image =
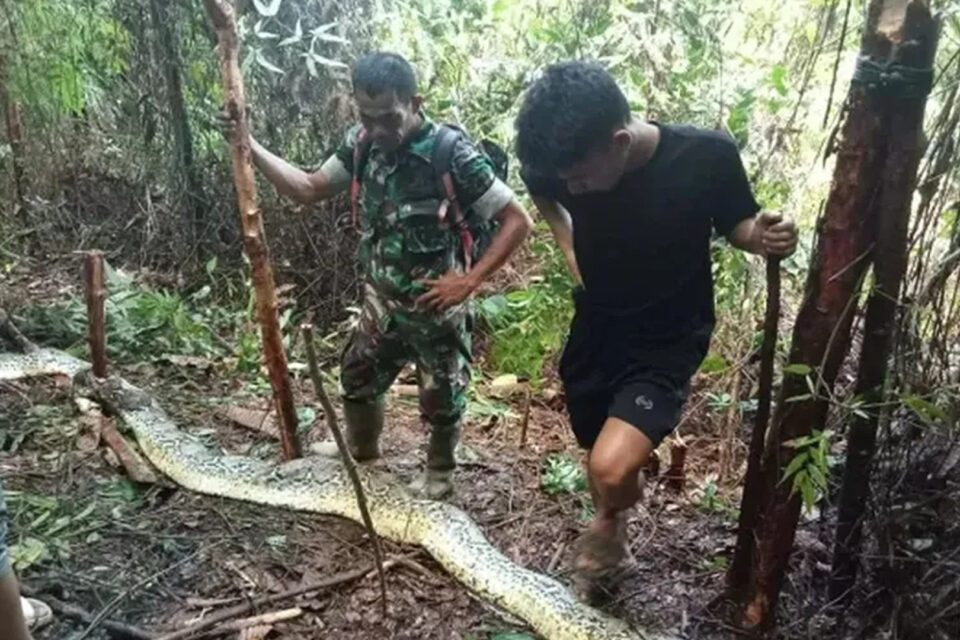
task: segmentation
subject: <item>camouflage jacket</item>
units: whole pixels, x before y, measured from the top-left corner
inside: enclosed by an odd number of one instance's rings
[[[407,307],[427,288],[417,280],[437,278],[451,269],[463,268],[462,250],[458,236],[450,227],[439,221],[438,212],[443,196],[431,160],[438,127],[424,115],[424,122],[403,147],[393,153],[386,153],[375,144],[369,150],[361,178],[360,213],[360,258],[364,265],[367,279],[379,295]],[[475,215],[489,220],[506,206],[513,197],[512,191],[495,176],[493,166],[472,141],[464,137],[454,148],[451,171],[457,196],[468,219]],[[353,173],[355,142],[361,128],[358,124],[350,130],[336,152],[336,158],[348,175]]]

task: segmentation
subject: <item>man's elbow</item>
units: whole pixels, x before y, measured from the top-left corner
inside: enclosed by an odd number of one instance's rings
[[[534,229],[534,223],[532,218],[526,210],[514,199],[504,210],[503,214],[513,221],[514,226],[517,230],[516,232],[522,239],[526,239]]]

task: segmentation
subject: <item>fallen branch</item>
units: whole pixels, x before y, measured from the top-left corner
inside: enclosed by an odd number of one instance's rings
[[[204,634],[204,637],[214,637],[262,625],[269,625],[301,616],[303,612],[302,608],[297,607],[259,615],[243,619],[229,621]]]
[[[131,445],[119,432],[112,420],[104,416],[97,411],[100,421],[100,434],[117,456],[130,479],[136,482],[144,484],[155,484],[159,482],[158,476],[153,470],[151,466]]]
[[[252,609],[307,593],[324,590],[361,579],[373,572],[372,566],[341,573],[309,585],[301,586],[279,593],[246,601],[230,608],[219,611],[187,628],[162,635],[155,640],[184,640],[195,637],[202,632],[223,622],[245,614]],[[393,560],[389,560],[382,565],[383,571],[387,571],[398,563]]]
[[[383,618],[387,616],[387,594],[385,576],[383,569],[383,556],[379,538],[374,527],[370,516],[367,502],[357,470],[355,462],[347,446],[337,421],[335,409],[324,388],[319,369],[313,339],[313,328],[311,324],[302,324],[301,329],[304,339],[309,369],[315,392],[324,410],[327,422],[341,455],[343,462],[356,494],[360,513],[373,545],[376,565],[378,569],[381,589],[381,606]]]
[[[63,602],[51,596],[45,594],[41,595],[39,591],[21,583],[20,590],[23,596],[39,598],[50,607],[53,612],[65,618],[78,621],[85,624],[89,624],[96,618],[93,614],[77,606]],[[104,619],[99,623],[111,636],[120,640],[154,640],[154,635],[142,629],[116,621]]]

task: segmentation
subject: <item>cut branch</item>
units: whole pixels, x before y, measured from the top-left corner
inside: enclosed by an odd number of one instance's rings
[[[372,543],[380,581],[382,614],[386,618],[387,610],[387,595],[385,575],[383,568],[383,556],[380,541],[369,513],[368,505],[355,462],[348,448],[337,420],[335,409],[325,390],[320,373],[314,346],[313,329],[311,324],[302,324],[301,329],[304,340],[310,374],[316,394],[324,410],[327,423],[337,445],[342,460],[355,491],[359,511]]]
[[[288,460],[300,457],[301,451],[296,432],[297,418],[279,322],[277,299],[261,216],[258,208],[256,186],[253,173],[249,140],[249,125],[245,115],[245,97],[238,56],[239,45],[233,7],[224,0],[203,0],[217,34],[218,42],[217,52],[222,79],[226,111],[237,124],[234,136],[230,143],[234,180],[242,226],[245,251],[250,261],[265,358],[275,402],[278,409],[281,436],[284,458]]]
[[[88,338],[93,374],[99,378],[106,378],[107,374],[106,340],[105,329],[105,295],[103,261],[103,255],[101,251],[94,250],[84,253],[84,281],[87,311],[88,331]]]

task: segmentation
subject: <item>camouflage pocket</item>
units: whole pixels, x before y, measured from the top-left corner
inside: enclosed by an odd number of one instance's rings
[[[438,277],[455,266],[455,239],[453,233],[445,226],[440,224],[437,212],[439,207],[439,202],[435,200],[428,200],[403,206],[398,217],[403,239],[403,247],[404,259],[411,274],[418,278]]]

